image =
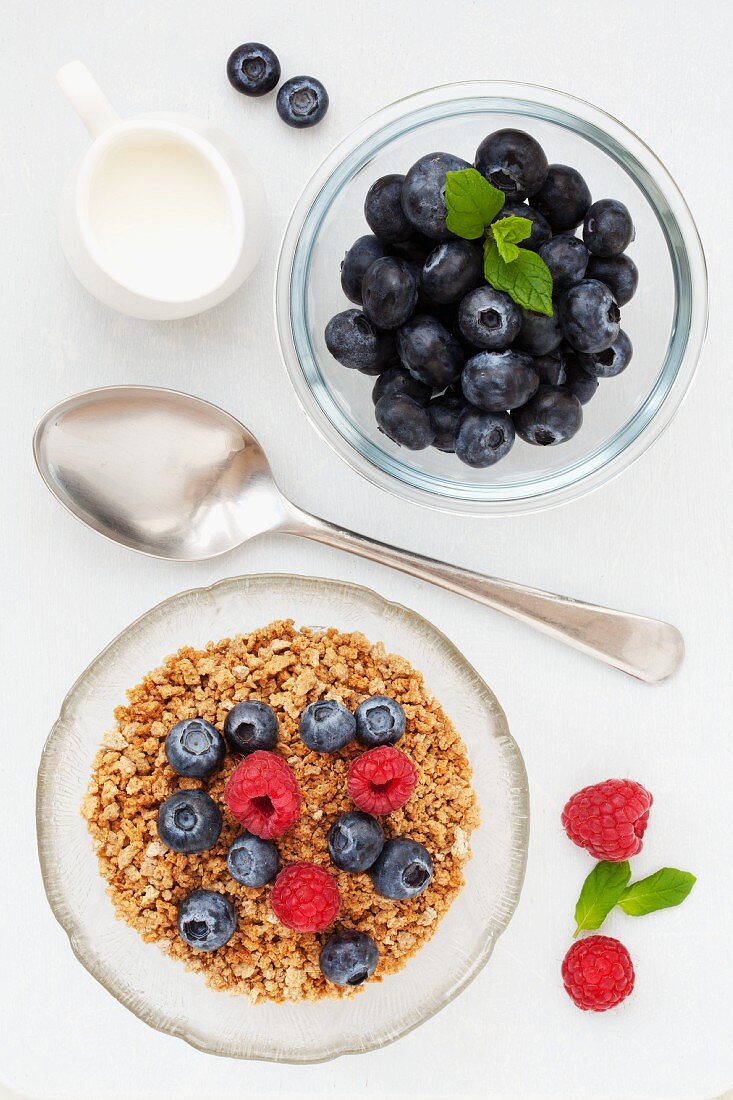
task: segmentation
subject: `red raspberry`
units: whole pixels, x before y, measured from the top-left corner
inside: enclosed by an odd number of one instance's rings
[[[243,759],[230,776],[224,789],[224,800],[235,818],[250,832],[263,839],[271,839],[286,832],[299,817],[301,798],[295,777],[284,759],[270,751],[258,750]]]
[[[562,963],[562,975],[565,989],[575,1004],[582,1010],[601,1012],[614,1007],[623,1001],[633,990],[635,977],[631,958],[625,946],[616,939],[601,935],[594,935],[574,943],[568,951]]]
[[[417,774],[414,764],[402,751],[389,746],[379,746],[360,755],[353,760],[349,768],[347,786],[349,796],[361,810],[372,814],[385,815],[403,806],[412,794],[417,782]]]
[[[321,932],[334,922],[341,905],[341,896],[336,882],[326,870],[310,862],[300,861],[285,868],[278,874],[270,894],[270,904],[279,921],[287,927],[299,932]]]
[[[631,780],[612,779],[582,789],[571,797],[562,812],[561,820],[568,837],[577,845],[588,850],[596,860],[623,861],[639,853],[642,848],[642,839],[648,823],[649,811],[653,801],[652,795],[640,784]]]

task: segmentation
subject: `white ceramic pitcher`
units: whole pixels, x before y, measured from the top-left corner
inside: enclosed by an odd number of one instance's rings
[[[182,318],[204,311],[228,297],[252,271],[263,249],[267,225],[267,209],[262,181],[229,135],[198,118],[173,113],[152,113],[121,120],[83,63],[74,61],[58,71],[59,84],[89,132],[93,143],[71,173],[61,200],[60,242],[71,267],[85,288],[104,303],[121,312],[139,318],[161,320]]]

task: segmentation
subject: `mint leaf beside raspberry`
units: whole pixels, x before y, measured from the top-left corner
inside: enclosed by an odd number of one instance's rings
[[[618,901],[619,907],[628,915],[639,916],[665,908],[679,905],[689,894],[696,881],[696,877],[691,873],[674,868],[664,867],[646,878],[638,881],[624,889]]]
[[[584,882],[575,910],[576,929],[572,936],[576,938],[581,931],[599,929],[609,912],[618,904],[629,882],[631,871],[628,861],[618,862],[602,861],[597,863]]]

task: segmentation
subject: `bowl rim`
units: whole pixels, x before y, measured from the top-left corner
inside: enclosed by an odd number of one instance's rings
[[[54,916],[65,932],[74,955],[88,973],[121,1004],[154,1030],[179,1038],[203,1053],[240,1060],[296,1065],[321,1064],[345,1055],[365,1054],[391,1045],[434,1017],[470,985],[488,963],[498,939],[508,926],[519,903],[528,861],[530,818],[529,788],[526,767],[520,748],[510,731],[505,713],[491,688],[453,642],[428,619],[400,602],[388,599],[367,586],[337,579],[289,573],[250,573],[224,578],[209,585],[182,590],[157,603],[124,627],[89,663],[69,689],[42,748],[37,772],[35,805],[37,850],[45,895]],[[304,583],[353,591],[380,610],[407,615],[415,624],[436,636],[446,650],[474,679],[478,691],[492,703],[500,731],[494,735],[506,743],[507,755],[512,757],[515,782],[509,790],[518,844],[508,872],[509,888],[501,914],[493,920],[494,927],[487,931],[482,947],[461,980],[450,989],[442,1001],[421,1018],[382,1040],[356,1046],[344,1045],[319,1056],[287,1057],[245,1052],[232,1053],[213,1049],[178,1025],[167,1025],[135,1004],[133,997],[114,987],[101,966],[85,956],[82,941],[54,897],[49,869],[56,839],[44,809],[46,800],[54,797],[53,754],[58,748],[55,743],[84,683],[128,636],[147,621],[163,615],[176,603],[191,597],[213,597],[221,591],[251,584]]]
[[[294,206],[281,241],[274,286],[275,326],[280,352],[296,396],[307,417],[330,448],[358,474],[397,498],[444,512],[468,516],[529,514],[578,499],[613,480],[642,456],[665,431],[685,399],[699,360],[708,326],[707,268],[701,240],[689,207],[670,172],[645,141],[612,114],[579,97],[547,86],[504,80],[470,80],[429,87],[400,98],[375,111],[336,144],[310,176]],[[616,159],[641,191],[660,225],[672,264],[675,304],[668,346],[656,378],[642,404],[611,438],[572,466],[551,476],[549,488],[520,482],[514,494],[507,488],[493,498],[438,491],[437,484],[448,487],[451,481],[421,474],[365,437],[358,427],[352,427],[352,441],[326,411],[307,376],[294,330],[293,276],[304,232],[318,203],[323,202],[322,219],[341,186],[366,163],[366,157],[335,186],[332,182],[341,167],[382,134],[424,111],[469,100],[502,102],[505,112],[533,105],[551,112],[545,118],[554,123],[563,115],[579,124],[573,130],[591,141],[591,129],[624,152],[626,160]],[[681,302],[678,265],[682,263],[686,284],[686,324],[680,328]],[[338,419],[347,423],[324,382],[321,387]],[[660,383],[667,377],[670,360],[677,358],[665,392],[659,396]],[[310,262],[310,250],[320,225],[320,219],[307,246],[306,265]],[[306,348],[306,355],[317,366],[318,356]],[[639,418],[650,403],[654,406],[642,423]],[[595,460],[589,470],[578,474],[576,469]],[[605,454],[611,441],[617,441],[613,455]],[[672,247],[670,225],[680,245]],[[606,155],[612,156],[610,145],[601,145]],[[658,195],[654,199],[641,175]],[[370,456],[370,452],[383,458],[384,465]]]

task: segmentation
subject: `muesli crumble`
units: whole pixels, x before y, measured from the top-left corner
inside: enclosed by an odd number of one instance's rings
[[[401,969],[431,936],[463,885],[462,867],[470,857],[470,836],[479,819],[466,750],[461,738],[415,669],[405,660],[358,634],[295,628],[293,621],[278,621],[251,633],[209,644],[202,650],[183,647],[128,692],[128,703],[115,709],[116,725],[104,735],[82,807],[117,916],[190,969],[202,972],[211,988],[247,995],[251,1001],[298,1001],[353,994],[354,988],[332,985],[324,977],[317,962],[324,935],[295,932],[279,923],[269,904],[270,886],[248,889],[227,873],[227,848],[243,830],[224,805],[223,788],[239,759],[228,753],[220,771],[205,780],[183,778],[172,770],[165,753],[165,739],[172,726],[183,719],[201,717],[221,730],[228,711],[239,701],[255,699],[270,704],[280,720],[277,753],[285,758],[297,780],[302,798],[300,818],[277,842],[282,867],[304,859],[325,867],[336,878],[342,902],[335,928],[368,932],[381,953],[374,981]],[[408,836],[425,846],[433,858],[434,874],[423,894],[398,902],[376,894],[368,875],[338,871],[329,858],[326,833],[336,817],[354,808],[347,793],[347,768],[364,747],[351,743],[334,755],[311,752],[298,735],[299,716],[310,702],[336,698],[352,712],[366,696],[387,695],[401,703],[408,721],[400,746],[417,768],[417,786],[405,806],[380,819],[387,837]],[[208,851],[184,855],[166,848],[157,835],[157,809],[175,790],[203,787],[222,809],[223,825],[218,842]],[[201,888],[225,894],[234,906],[239,926],[227,943],[212,952],[192,950],[177,933],[178,905],[186,895]]]

